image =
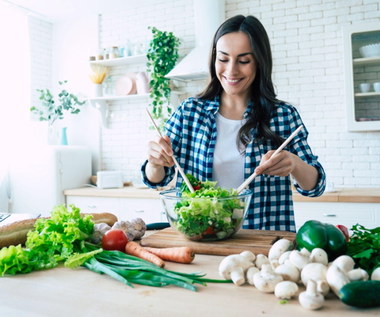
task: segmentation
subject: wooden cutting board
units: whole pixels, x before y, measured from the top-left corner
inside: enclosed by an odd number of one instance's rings
[[[236,254],[246,250],[251,251],[256,254],[263,254],[268,255],[268,252],[272,244],[276,241],[282,238],[288,239],[292,241],[295,239],[295,233],[284,231],[269,231],[261,230],[241,229],[232,237],[226,240],[209,242],[198,242],[189,240],[182,235],[171,228],[166,228],[143,238],[140,245],[152,247],[172,247],[187,246],[192,248],[195,253],[211,255],[224,255]]]

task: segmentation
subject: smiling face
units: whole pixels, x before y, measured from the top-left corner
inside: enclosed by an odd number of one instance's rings
[[[216,75],[222,85],[225,94],[243,97],[244,98],[248,96],[250,87],[254,80],[256,75],[256,62],[254,58],[252,49],[249,38],[247,34],[241,31],[237,32],[228,33],[219,38],[216,44],[216,54],[215,67]]]

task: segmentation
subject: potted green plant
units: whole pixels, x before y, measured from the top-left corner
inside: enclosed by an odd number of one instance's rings
[[[30,110],[36,117],[39,121],[46,121],[48,124],[48,128],[49,134],[51,133],[53,124],[58,120],[64,119],[64,114],[68,112],[72,114],[76,114],[80,112],[81,108],[80,107],[87,101],[80,101],[76,95],[69,93],[66,89],[62,87],[62,89],[59,93],[57,102],[49,89],[36,89],[39,93],[39,98],[40,102],[38,105],[30,107]],[[61,133],[65,134],[61,136],[61,144],[67,144],[66,130],[64,127]],[[60,86],[66,85],[67,81],[60,81],[58,82]]]
[[[150,82],[149,82],[152,113],[152,117],[156,120],[158,125],[162,127],[172,112],[172,108],[170,104],[170,95],[171,91],[170,86],[170,80],[165,77],[174,67],[179,57],[178,50],[180,40],[171,32],[161,31],[154,27],[149,27],[153,35],[148,47],[147,58],[147,71],[150,75]]]
[[[30,111],[37,116],[39,121],[47,121],[50,127],[52,126],[56,120],[60,120],[64,118],[64,113],[69,112],[72,114],[76,114],[80,112],[80,108],[86,101],[80,101],[77,96],[73,94],[68,92],[66,89],[62,88],[58,95],[58,102],[55,102],[53,95],[49,89],[36,89],[40,94],[39,99],[41,102],[39,105],[30,107]],[[64,85],[68,82],[66,81],[58,81],[59,85]]]

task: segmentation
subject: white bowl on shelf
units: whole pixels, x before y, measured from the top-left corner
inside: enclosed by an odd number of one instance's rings
[[[371,44],[360,47],[359,50],[360,53],[363,58],[376,57],[380,57],[380,43],[375,43],[377,44]]]
[[[361,93],[368,93],[370,91],[371,85],[370,83],[360,83],[359,88]]]
[[[380,92],[380,82],[375,82],[373,85],[374,91],[376,92]]]

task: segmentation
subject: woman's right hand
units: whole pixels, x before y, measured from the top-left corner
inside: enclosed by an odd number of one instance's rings
[[[156,141],[150,141],[148,144],[148,161],[151,166],[156,169],[164,166],[168,167],[172,167],[174,164],[173,157],[173,152],[170,139],[168,136],[159,137]]]

